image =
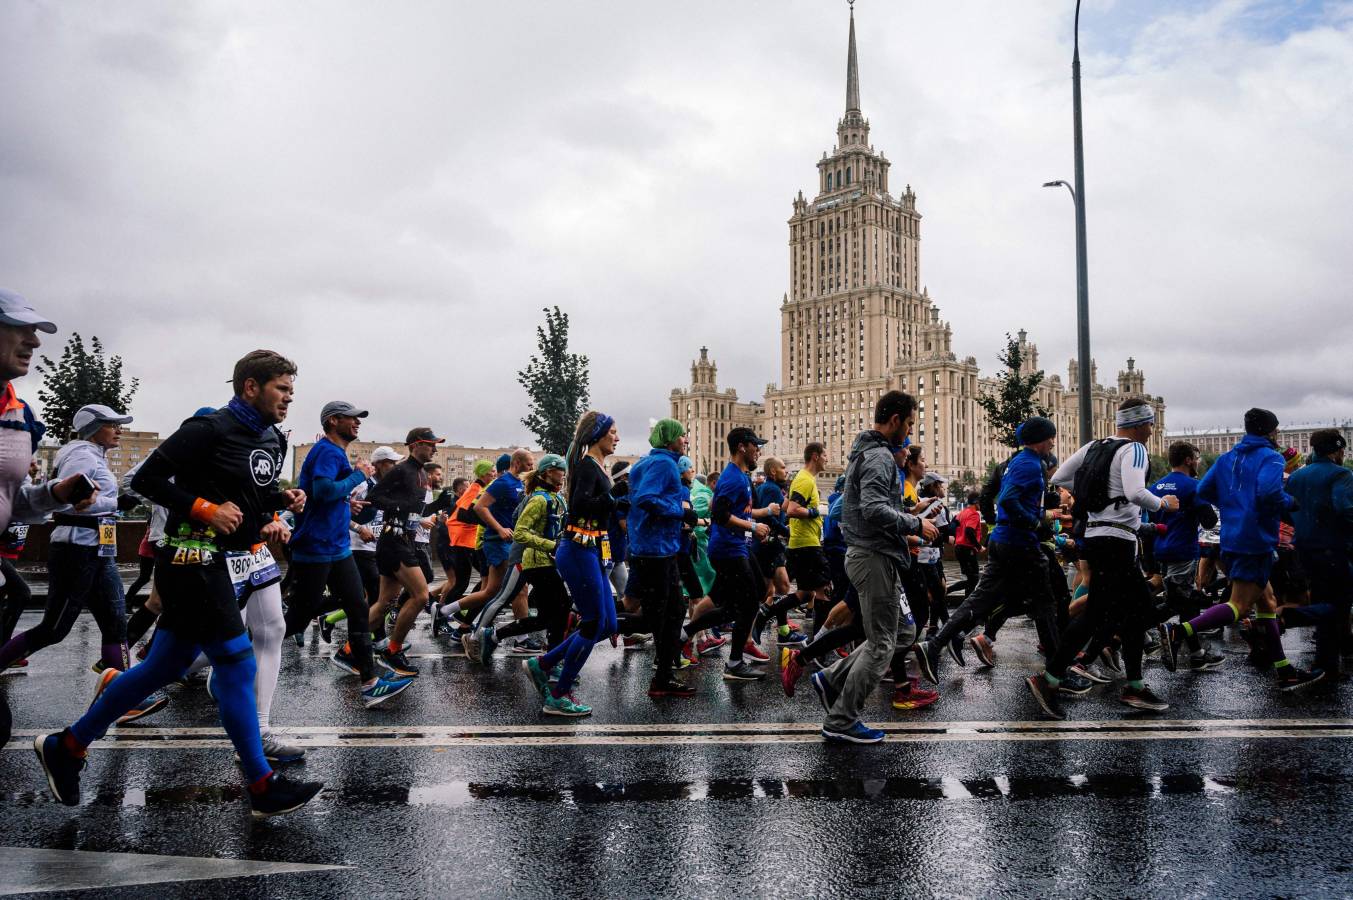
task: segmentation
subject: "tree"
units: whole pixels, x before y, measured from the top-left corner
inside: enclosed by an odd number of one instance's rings
[[[557,307],[545,309],[545,324],[537,327],[538,353],[532,355],[526,368],[518,372],[518,379],[530,398],[531,409],[521,422],[535,434],[542,448],[547,452],[565,454],[572,440],[579,417],[585,412],[589,401],[589,361],[586,355],[570,353],[568,349],[569,316]]]
[[[1013,448],[1020,446],[1015,432],[1022,422],[1034,415],[1047,416],[1048,410],[1034,405],[1033,396],[1043,380],[1044,372],[1040,370],[1027,375],[1021,374],[1025,359],[1020,343],[1006,334],[1006,349],[997,357],[1005,369],[997,378],[998,386],[996,393],[978,397],[977,402],[985,412],[989,422],[1002,443]]]
[[[38,370],[43,375],[43,386],[37,394],[43,408],[43,418],[51,434],[65,440],[71,434],[73,417],[81,407],[92,404],[104,404],[124,414],[130,411],[130,406],[139,386],[139,379],[132,378],[129,383],[124,381],[122,357],[116,355],[106,358],[102,343],[97,336],[92,338],[88,349],[79,333],[73,333],[64,348],[60,360],[55,363],[46,355],[42,355]]]
[[[959,476],[951,481],[949,487],[949,496],[961,502],[965,501],[968,493],[979,488],[978,476],[972,469],[965,469]]]

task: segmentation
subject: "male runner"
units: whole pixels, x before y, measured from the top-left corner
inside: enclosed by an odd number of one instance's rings
[[[232,380],[236,392],[227,407],[211,415],[189,419],[153,453],[132,484],[136,492],[170,509],[165,545],[157,549],[156,583],[164,608],[148,659],[107,684],[87,713],[67,729],[35,738],[34,746],[54,796],[67,806],[79,804],[79,773],[84,766],[86,750],[119,717],[148,695],[181,676],[201,651],[207,654],[213,665],[213,692],[224,727],[236,748],[249,786],[248,795],[254,817],[280,815],[302,807],[323,788],[320,782],[291,782],[272,772],[265,757],[255,693],[256,660],[239,604],[267,585],[275,591],[281,574],[265,542],[286,529],[274,518],[280,508],[299,513],[306,500],[301,490],[278,490],[277,479],[285,452],[285,439],[275,425],[284,419],[292,397],[296,365],[272,351],[256,350],[236,363]]]

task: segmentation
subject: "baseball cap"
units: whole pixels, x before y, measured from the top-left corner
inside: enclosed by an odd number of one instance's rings
[[[745,427],[739,427],[731,430],[728,434],[728,441],[731,447],[735,447],[740,444],[747,443],[752,443],[758,446],[762,446],[766,444],[767,440],[759,438],[756,434],[753,429]]]
[[[35,326],[38,330],[51,334],[57,331],[56,325],[35,311],[29,302],[19,294],[0,288],[0,324],[12,326]]]
[[[415,443],[424,442],[438,444],[443,443],[445,439],[435,435],[434,431],[429,427],[422,426],[411,429],[408,433],[405,443],[411,445]]]
[[[360,409],[347,401],[330,401],[323,406],[320,416],[320,422],[322,427],[329,418],[335,416],[342,416],[364,418],[368,416],[368,411]]]
[[[939,483],[946,483],[946,479],[935,473],[928,473],[923,476],[919,483],[919,486],[924,487]]]
[[[133,421],[132,417],[128,415],[123,415],[103,404],[91,404],[80,408],[75,414],[72,421],[72,426],[76,432],[83,435],[94,430],[101,425],[109,423],[120,424],[127,424]]]
[[[396,462],[400,461],[404,458],[391,447],[387,445],[382,445],[373,451],[370,461],[374,464],[380,462],[389,461]]]
[[[563,457],[556,454],[544,454],[538,461],[536,465],[536,471],[542,473],[552,469],[558,469],[562,471],[567,471],[567,464]]]

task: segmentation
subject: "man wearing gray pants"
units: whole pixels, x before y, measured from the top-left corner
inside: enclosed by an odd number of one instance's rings
[[[875,410],[875,428],[860,434],[849,453],[841,525],[847,547],[845,570],[860,599],[860,621],[866,637],[848,657],[810,679],[827,714],[821,733],[829,742],[876,743],[884,739],[884,731],[867,727],[859,718],[864,705],[890,664],[897,639],[911,646],[917,630],[902,589],[902,573],[910,563],[906,537],[916,533],[929,542],[939,536],[934,524],[905,513],[894,451],[905,443],[915,422],[915,398],[897,390],[880,397]]]

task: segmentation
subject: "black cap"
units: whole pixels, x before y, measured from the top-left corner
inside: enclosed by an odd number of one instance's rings
[[[435,435],[434,431],[429,427],[415,427],[408,432],[405,443],[409,445],[416,443],[423,442],[437,444],[443,443],[445,439]]]
[[[1341,433],[1334,429],[1321,429],[1311,434],[1310,443],[1312,449],[1317,455],[1328,456],[1346,448],[1347,442]]]
[[[1246,434],[1258,436],[1268,436],[1278,429],[1279,421],[1276,415],[1267,409],[1259,408],[1252,408],[1245,413],[1244,420]]]
[[[759,438],[756,434],[753,429],[745,427],[738,427],[731,430],[728,434],[727,438],[730,448],[746,443],[751,443],[757,445],[758,447],[766,444],[767,440]]]

